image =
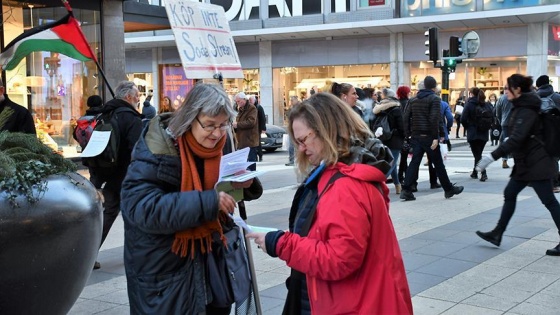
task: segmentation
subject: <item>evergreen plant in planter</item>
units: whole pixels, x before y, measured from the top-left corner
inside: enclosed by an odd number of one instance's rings
[[[76,166],[43,144],[33,135],[18,133],[0,132],[0,314],[66,314],[79,296],[92,270],[97,254],[101,238],[102,226],[102,208],[100,195],[95,188],[87,179],[75,172]]]

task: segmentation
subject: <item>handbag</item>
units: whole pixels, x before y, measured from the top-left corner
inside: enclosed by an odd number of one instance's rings
[[[225,246],[217,233],[213,233],[212,251],[208,253],[206,264],[208,284],[212,295],[212,301],[209,305],[222,308],[231,306],[234,302],[238,304],[242,303],[250,297],[251,291],[251,279],[247,254],[239,226],[235,225],[231,219],[227,223],[223,224],[223,233],[227,240],[227,246]]]

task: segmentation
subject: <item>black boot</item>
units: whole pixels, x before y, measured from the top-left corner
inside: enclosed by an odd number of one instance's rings
[[[478,177],[478,173],[474,168],[470,176],[472,179],[477,179]]]
[[[560,244],[557,245],[557,246],[551,249],[549,249],[546,251],[546,255],[553,256],[560,256]]]
[[[487,171],[483,171],[482,170],[481,175],[480,181],[484,182],[485,181],[488,179],[486,172]]]
[[[483,239],[499,247],[501,243],[502,237],[504,231],[503,231],[496,228],[494,230],[487,232],[476,231],[476,234]]]

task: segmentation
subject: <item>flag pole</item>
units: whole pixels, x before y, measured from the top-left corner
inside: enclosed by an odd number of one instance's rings
[[[113,98],[115,97],[114,91],[113,90],[108,81],[102,68],[97,59],[96,55],[91,48],[87,39],[83,33],[80,26],[78,22],[73,16],[73,12],[71,7],[67,0],[61,0],[68,12],[71,16],[71,23],[74,23],[79,31],[80,36],[83,41],[87,44],[87,47],[90,53],[91,54],[96,65],[98,70],[107,86],[107,87]]]

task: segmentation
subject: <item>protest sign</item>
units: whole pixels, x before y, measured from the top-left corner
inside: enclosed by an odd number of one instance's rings
[[[166,0],[166,10],[184,70],[187,78],[191,79],[208,78],[215,78],[219,73],[225,78],[243,78],[242,69],[233,38],[230,33],[229,24],[222,6],[183,0]]]

